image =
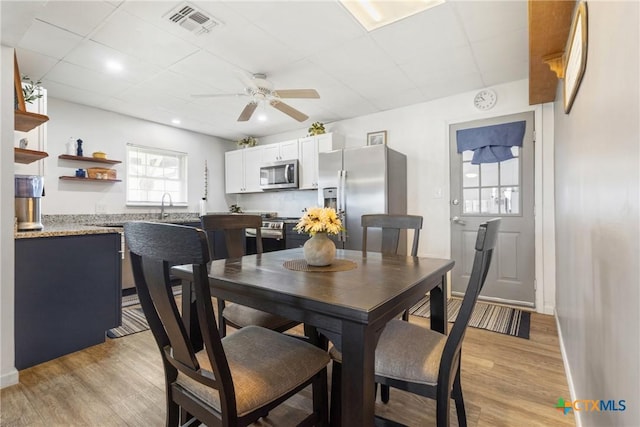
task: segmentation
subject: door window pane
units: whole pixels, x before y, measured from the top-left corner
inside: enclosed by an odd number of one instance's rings
[[[463,189],[463,213],[480,213],[480,202],[478,198],[479,194],[479,189]]]
[[[467,150],[462,152],[462,160],[465,161],[470,162],[472,159],[474,153],[470,150]]]
[[[474,187],[478,187],[480,182],[479,175],[479,169],[478,165],[473,165],[466,161],[463,165],[463,188]]]
[[[503,185],[516,186],[519,184],[519,158],[514,158],[500,163],[500,185],[505,186]]]
[[[509,214],[520,214],[520,198],[519,194],[518,187],[503,187],[502,190],[503,201],[502,206],[502,213]]]
[[[481,200],[480,205],[481,209],[481,213],[500,213],[500,193],[498,187],[492,187],[490,188],[481,188]]]
[[[481,172],[481,183],[482,187],[486,187],[495,186],[499,185],[498,173],[499,163],[482,163],[480,168]]]

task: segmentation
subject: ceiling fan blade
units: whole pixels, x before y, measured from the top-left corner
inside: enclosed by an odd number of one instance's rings
[[[274,100],[270,102],[270,105],[300,122],[306,121],[309,117],[303,113],[288,105],[280,101]]]
[[[225,97],[234,97],[249,96],[245,93],[228,93],[226,94],[192,94],[191,97],[194,98],[206,98]]]
[[[318,92],[314,89],[289,89],[287,90],[275,90],[276,94],[281,98],[320,98]]]
[[[257,107],[257,103],[253,102],[249,102],[245,107],[238,118],[237,121],[248,121],[251,117]]]

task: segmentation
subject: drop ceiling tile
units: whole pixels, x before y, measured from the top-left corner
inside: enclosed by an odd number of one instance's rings
[[[85,105],[100,107],[100,106],[109,99],[109,95],[101,94],[73,87],[52,81],[46,81],[43,85],[47,90],[47,96],[50,98],[55,98]],[[55,112],[50,112],[49,115],[55,118]]]
[[[423,101],[424,97],[421,91],[417,88],[410,88],[412,89],[399,90],[392,92],[379,94],[381,96],[370,96],[367,98],[369,102],[377,107],[379,111],[389,110],[419,103]]]
[[[206,91],[210,88],[216,88],[218,92],[229,92],[233,93],[238,92],[242,92],[244,86],[239,79],[237,74],[238,68],[231,65],[217,56],[203,50],[201,50],[172,65],[169,69],[174,72],[185,76],[198,82],[206,83]],[[202,90],[194,93],[204,93]]]
[[[420,56],[401,64],[400,67],[408,77],[412,81],[419,85],[427,84],[431,79],[441,79],[449,75],[458,75],[465,74],[472,70],[477,70],[478,68],[474,59],[473,52],[469,46],[462,46],[454,49],[450,49],[434,51],[432,55],[428,57]]]
[[[370,35],[382,49],[386,51],[397,63],[402,63],[416,56],[428,57],[432,52],[467,44],[467,39],[459,19],[448,2],[399,21],[393,24],[385,26],[371,32]]]
[[[59,59],[61,59],[83,40],[81,37],[68,31],[61,29],[49,24],[34,19],[33,23],[20,42],[19,47]]]
[[[291,48],[263,30],[252,24],[248,23],[242,27],[236,27],[229,25],[224,25],[206,38],[206,43],[202,45],[204,49],[233,65],[251,73],[265,72],[266,73],[300,59],[304,56],[304,51]]]
[[[133,83],[139,83],[160,72],[161,68],[147,62],[141,61],[134,57],[125,54],[119,51],[90,40],[86,40],[81,43],[71,52],[65,57],[65,61],[97,72],[104,73],[111,76],[115,79],[121,79]],[[106,66],[109,61],[112,61],[122,65],[122,71],[112,71]]]
[[[37,15],[37,19],[74,33],[83,37],[87,36],[93,30],[106,18],[115,10],[115,6],[103,1],[49,1],[40,11]]]
[[[117,11],[91,38],[95,41],[127,54],[161,67],[167,67],[196,52],[198,47],[166,32],[124,11]]]
[[[395,98],[396,92],[404,92],[411,89],[419,93],[413,81],[409,79],[405,73],[397,67],[378,70],[373,67],[368,73],[360,75],[360,78],[355,78],[343,79],[343,82],[364,97],[371,99],[379,99],[388,96]]]
[[[16,55],[21,75],[27,75],[36,80],[40,80],[58,63],[57,59],[25,49],[16,49]]]
[[[366,32],[338,2],[320,1],[313,2],[274,2],[274,6],[266,9],[258,16],[251,16],[254,23],[268,33],[278,38],[281,42],[294,49],[309,52],[340,46],[347,41],[363,36]]]
[[[452,3],[460,18],[464,26],[466,34],[471,42],[495,37],[504,36],[504,34],[518,30],[528,30],[528,9],[527,2],[523,1],[459,1]]]
[[[210,85],[193,79],[187,76],[170,71],[164,71],[150,78],[138,86],[148,92],[158,92],[165,93],[173,97],[181,99],[188,102],[192,102],[196,99],[191,96],[195,94],[212,93],[216,93],[220,90]]]
[[[528,30],[522,30],[512,31],[502,36],[473,43],[472,47],[478,66],[481,71],[487,69],[494,69],[514,62],[519,63],[528,62],[529,57],[528,50],[521,49],[523,45],[528,45]],[[525,69],[526,74],[521,77],[528,75],[528,65]]]
[[[48,82],[55,82],[91,92],[112,96],[117,95],[130,88],[131,84],[118,79],[115,79],[111,76],[91,70],[69,63],[63,61],[59,63],[48,73],[43,81],[43,86]]]
[[[39,10],[48,2],[44,1],[0,1],[0,38],[2,45],[13,47],[17,46],[31,25]]]
[[[352,77],[363,77],[372,70],[383,70],[395,67],[395,63],[387,53],[383,50],[368,36],[364,36],[343,43],[339,49],[326,49],[310,57],[311,60],[330,74],[338,78],[341,76]]]

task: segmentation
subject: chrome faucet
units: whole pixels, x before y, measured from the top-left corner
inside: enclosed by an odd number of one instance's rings
[[[170,193],[165,193],[162,195],[161,204],[161,209],[159,217],[159,219],[165,219],[169,214],[164,212],[165,204],[165,196],[169,196],[169,207],[173,206],[172,199]]]

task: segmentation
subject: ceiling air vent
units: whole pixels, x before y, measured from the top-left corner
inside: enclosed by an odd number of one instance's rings
[[[208,15],[206,13],[187,3],[183,3],[170,11],[162,17],[168,19],[170,23],[176,24],[188,31],[196,35],[202,35],[210,32],[212,28],[220,24],[221,23]]]

